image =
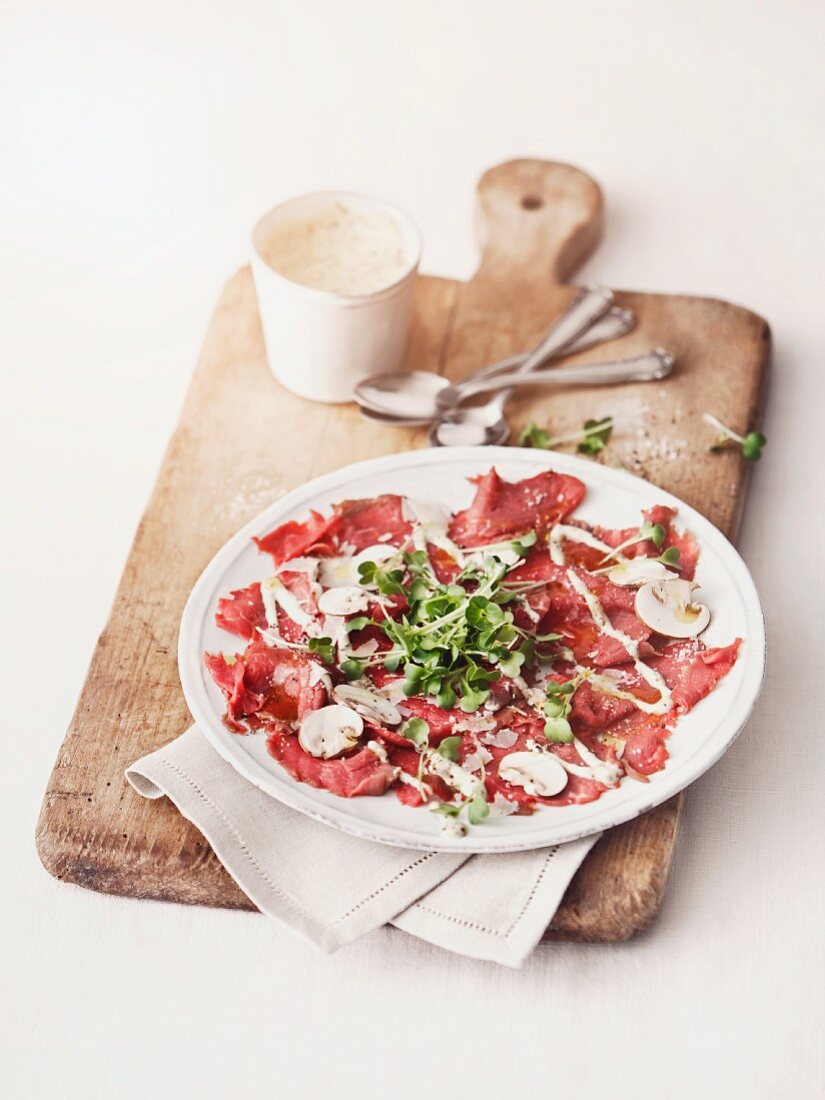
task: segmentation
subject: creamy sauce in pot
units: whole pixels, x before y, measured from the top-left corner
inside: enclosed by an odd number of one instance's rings
[[[352,296],[370,294],[390,286],[401,279],[410,264],[401,223],[390,211],[379,208],[366,209],[342,202],[332,202],[311,216],[287,220],[273,225],[258,249],[265,262],[277,272],[294,282],[311,288]]]

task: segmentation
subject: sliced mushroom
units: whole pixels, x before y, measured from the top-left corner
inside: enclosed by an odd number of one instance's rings
[[[357,586],[346,585],[327,589],[322,593],[317,602],[318,609],[325,614],[339,616],[344,616],[361,612],[366,610],[369,604],[369,595],[364,589]]]
[[[686,638],[697,636],[707,627],[711,615],[707,606],[692,602],[692,592],[699,586],[693,581],[676,578],[658,582],[649,582],[639,589],[635,602],[636,613],[642,621],[654,631],[667,637]]]
[[[301,723],[298,736],[301,747],[313,756],[326,759],[336,756],[354,745],[363,732],[363,719],[357,712],[346,706],[332,704],[310,712]]]
[[[672,579],[678,579],[678,575],[667,568],[664,563],[654,558],[638,557],[618,564],[609,571],[608,578],[614,584],[624,587],[638,587],[648,582]]]
[[[499,767],[499,775],[501,779],[513,785],[522,787],[527,794],[545,797],[550,797],[561,792],[568,783],[568,773],[555,757],[548,753],[523,751],[510,754],[502,758]]]
[[[332,694],[336,702],[352,708],[360,715],[370,721],[387,726],[394,726],[400,724],[403,719],[401,712],[386,698],[369,689],[353,684],[342,684],[335,687]]]

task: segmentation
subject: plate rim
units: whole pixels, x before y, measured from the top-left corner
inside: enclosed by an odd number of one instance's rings
[[[308,480],[278,497],[229,538],[207,564],[192,587],[181,616],[178,638],[178,667],[181,684],[193,721],[219,755],[249,782],[275,800],[326,825],[359,838],[406,849],[451,854],[490,854],[534,850],[580,839],[626,823],[673,797],[701,777],[727,752],[750,718],[764,683],[767,650],[763,608],[750,570],[730,540],[698,510],[654,483],[623,470],[598,464],[576,455],[523,447],[479,447],[425,448],[394,452],[349,464]],[[297,515],[307,497],[341,487],[352,479],[443,462],[495,464],[519,462],[580,476],[586,485],[595,473],[602,486],[613,484],[634,492],[655,490],[663,503],[676,507],[689,530],[696,522],[704,529],[700,541],[714,543],[714,549],[737,579],[749,625],[743,688],[720,725],[731,725],[725,736],[711,741],[711,750],[699,754],[694,764],[663,771],[647,797],[622,806],[608,807],[609,823],[556,827],[554,835],[515,842],[503,840],[474,847],[472,830],[463,838],[434,837],[425,839],[390,824],[377,832],[373,824],[338,816],[337,807],[320,807],[310,793],[315,790],[287,775],[258,775],[258,766],[245,752],[231,752],[230,734],[215,716],[203,686],[201,652],[192,642],[209,610],[213,576],[222,571],[263,527],[276,521],[262,519],[275,508],[285,513],[280,522],[286,522],[292,509]]]

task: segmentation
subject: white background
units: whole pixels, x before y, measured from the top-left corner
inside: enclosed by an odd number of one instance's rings
[[[812,2],[553,0],[286,3],[280,0],[3,0],[0,4],[0,317],[3,597],[3,744],[0,1074],[4,1096],[275,1095],[284,1097],[466,1095],[813,1097],[823,1090],[822,676],[822,449],[823,7]],[[691,790],[666,904],[650,933],[624,946],[543,948],[519,973],[448,956],[397,933],[381,932],[327,959],[259,917],[108,898],[59,884],[39,867],[32,838],[40,800],[222,282],[246,259],[248,230],[263,209],[294,192],[341,186],[388,196],[413,212],[425,235],[424,270],[466,277],[475,264],[469,214],[473,183],[484,167],[517,154],[576,162],[600,179],[608,196],[608,234],[584,274],[622,287],[719,295],[748,304],[772,321],[776,351],[766,430],[770,444],[753,480],[741,545],[764,597],[771,649],[768,683],[755,717],[728,757]]]

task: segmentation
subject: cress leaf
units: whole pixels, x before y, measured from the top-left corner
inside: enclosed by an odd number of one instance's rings
[[[317,655],[325,662],[330,664],[333,663],[335,654],[335,647],[331,638],[327,637],[309,639],[307,646],[309,652]]]
[[[457,763],[462,740],[461,736],[451,736],[442,740],[435,750],[438,754],[453,762]]]
[[[418,718],[412,718],[407,721],[400,731],[403,737],[409,740],[418,746],[422,746],[428,744],[429,734],[429,725],[425,720]]]
[[[744,439],[742,443],[742,453],[745,459],[749,461],[757,461],[761,456],[762,448],[766,445],[767,441],[766,437],[761,433],[757,432],[750,432]]]
[[[602,451],[607,444],[611,436],[613,428],[612,418],[603,418],[599,420],[588,419],[584,422],[581,441],[577,444],[577,452],[592,456]]]
[[[479,790],[468,806],[468,820],[471,825],[481,824],[489,815],[490,809],[485,797],[483,785],[480,785]]]
[[[658,560],[668,566],[678,566],[680,561],[680,552],[679,548],[675,546],[671,546],[664,550],[664,552],[660,555]]]
[[[539,428],[535,422],[531,421],[521,431],[517,441],[519,446],[536,448],[541,449],[549,449],[551,442],[551,436],[546,430]]]
[[[358,616],[348,620],[345,624],[346,633],[352,633],[360,630],[370,625],[376,625],[373,619],[368,616]]]
[[[431,807],[431,812],[449,817],[458,817],[462,808],[462,804],[446,803],[439,803],[439,804]]]
[[[355,658],[348,658],[341,663],[341,670],[349,681],[360,678],[364,674],[365,666],[363,662]]]
[[[548,718],[545,723],[544,731],[548,740],[555,743],[571,743],[573,740],[573,732],[569,722],[566,718],[562,717]]]

